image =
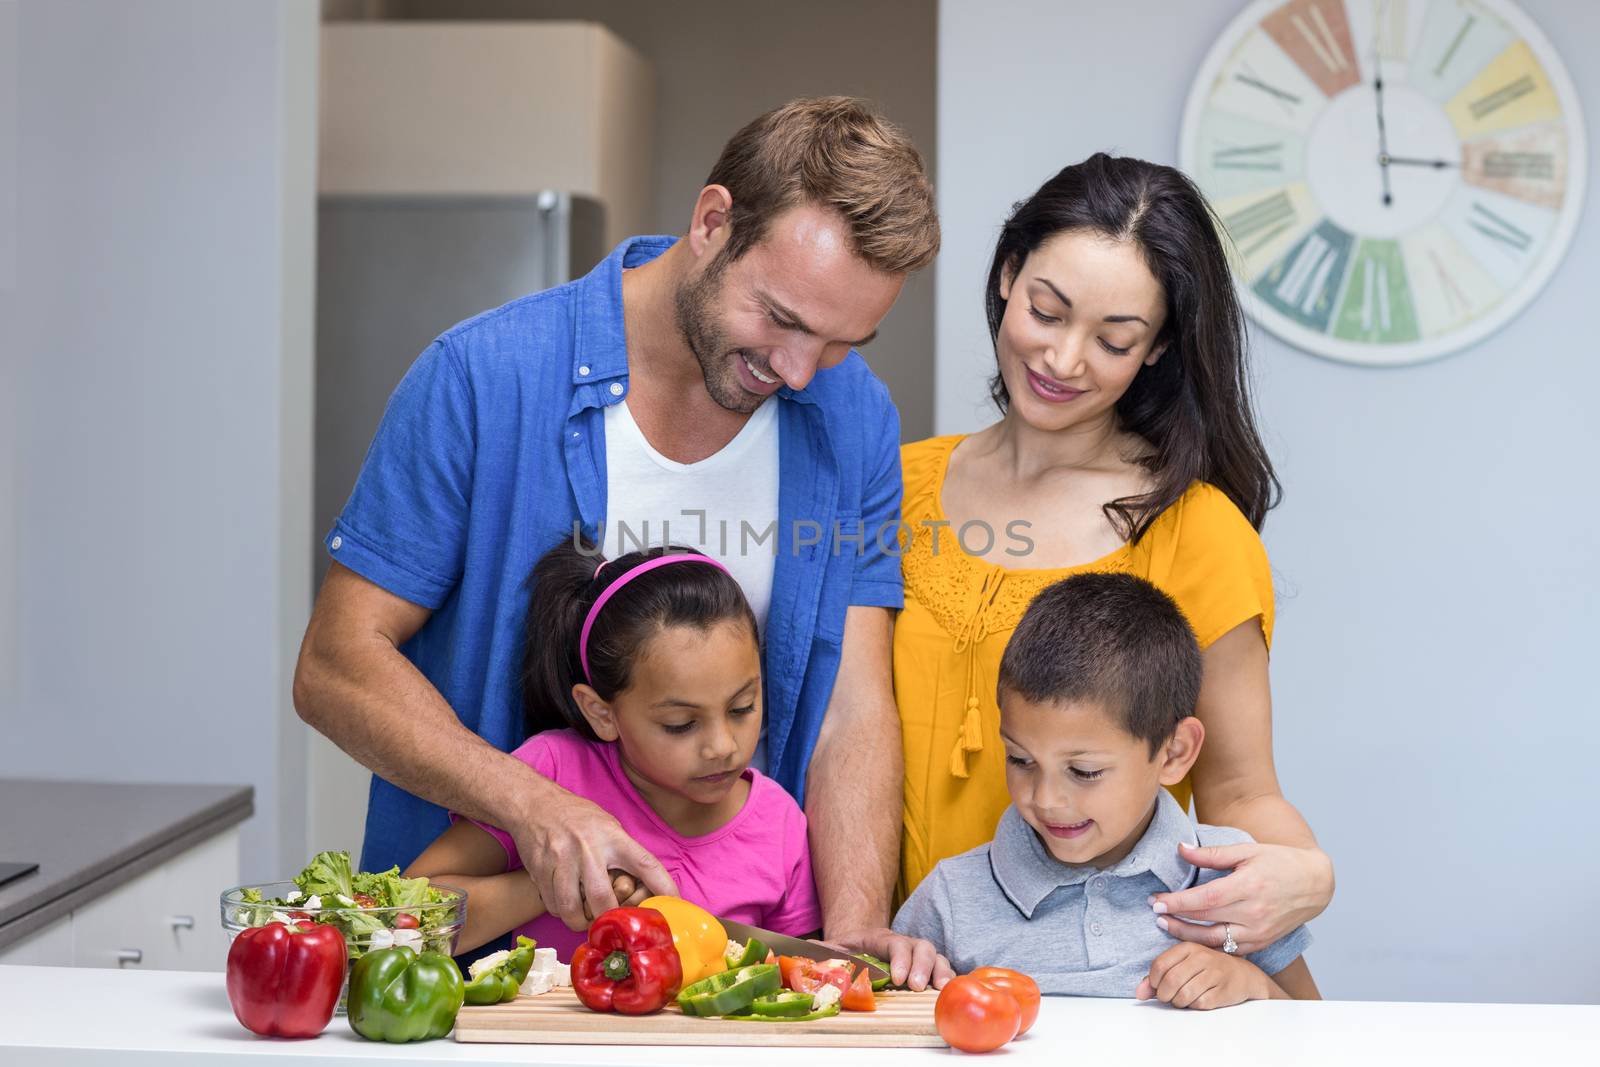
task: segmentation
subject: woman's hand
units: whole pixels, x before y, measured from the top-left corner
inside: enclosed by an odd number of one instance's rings
[[[1248,961],[1198,945],[1184,944],[1169,949],[1157,958],[1134,993],[1137,1000],[1158,999],[1175,1007],[1209,1010],[1253,1000],[1285,998],[1285,994],[1264,972]]]
[[[865,952],[888,962],[893,986],[919,991],[929,988],[940,989],[955,975],[949,962],[930,941],[896,933],[887,928],[873,928],[839,934],[821,943],[848,952]]]
[[[1253,842],[1213,847],[1178,846],[1181,858],[1202,868],[1231,870],[1230,874],[1190,889],[1153,895],[1150,900],[1158,925],[1175,938],[1220,949],[1226,936],[1223,924],[1229,924],[1240,954],[1256,952],[1323,912],[1335,890],[1332,863],[1322,850]]]

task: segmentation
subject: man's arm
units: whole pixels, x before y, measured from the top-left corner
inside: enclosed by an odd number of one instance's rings
[[[629,838],[614,819],[592,804],[565,791],[467,730],[444,698],[398,649],[427,621],[431,612],[391,593],[335,562],[320,592],[301,649],[293,686],[294,706],[303,719],[381,777],[429,801],[511,832],[548,909],[576,929],[583,928],[585,904],[593,915],[616,905],[609,869],[631,871],[658,893],[676,893],[671,879],[652,856]]]
[[[903,815],[903,751],[891,675],[892,614],[884,608],[853,606],[847,609],[841,662],[808,772],[806,809],[813,866],[823,912],[825,937],[848,947],[871,952],[890,962],[893,979],[919,989],[931,982],[942,985],[952,972],[930,943],[892,933],[887,927],[898,862]]]

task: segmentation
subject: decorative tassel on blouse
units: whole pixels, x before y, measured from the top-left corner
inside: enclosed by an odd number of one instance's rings
[[[957,742],[952,751],[950,762],[950,771],[953,776],[964,779],[969,778],[968,754],[981,751],[983,747],[983,736],[978,697],[970,695]]]

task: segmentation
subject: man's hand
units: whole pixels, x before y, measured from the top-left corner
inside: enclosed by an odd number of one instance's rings
[[[930,988],[942,988],[954,975],[953,968],[929,941],[898,934],[887,928],[870,928],[841,934],[830,938],[827,944],[849,951],[868,953],[888,962],[892,984],[918,991]]]
[[[1136,989],[1135,996],[1138,1000],[1158,999],[1175,1007],[1208,1010],[1259,999],[1286,999],[1286,994],[1262,971],[1247,960],[1196,944],[1180,944],[1162,953],[1152,964],[1149,972]]]
[[[651,895],[678,895],[674,882],[655,857],[632,839],[612,816],[590,802],[552,785],[542,790],[523,811],[517,825],[504,827],[511,833],[530,876],[538,890],[547,913],[555,915],[575,931],[586,930],[593,917],[619,905],[619,894],[635,903]],[[633,875],[631,886],[616,875]]]

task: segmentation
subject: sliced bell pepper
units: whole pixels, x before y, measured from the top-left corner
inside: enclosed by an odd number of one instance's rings
[[[302,923],[292,926],[274,922],[240,931],[229,948],[226,967],[226,987],[229,1000],[241,1025],[258,1035],[294,1038],[314,1037],[322,1032],[333,1015],[345,975],[348,958],[345,939],[337,926]]]
[[[685,1014],[706,1017],[730,1015],[750,1009],[757,999],[777,992],[781,987],[781,977],[775,965],[757,964],[734,971],[722,972],[685,987],[678,995],[677,1002]]]
[[[730,940],[725,955],[727,969],[732,970],[747,966],[773,962],[770,958],[771,952],[763,942],[756,938],[751,938],[743,947]]]
[[[781,991],[774,994],[757,998],[751,1005],[752,1014],[771,1017],[794,1018],[809,1014],[813,1011],[814,999],[812,994],[801,993],[790,991]]]
[[[702,907],[677,897],[655,896],[645,900],[638,906],[657,911],[665,917],[682,965],[684,985],[689,985],[729,968],[725,957],[728,941],[726,930],[718,920]]]
[[[465,1003],[475,1005],[488,1005],[510,1001],[515,999],[532,966],[536,942],[525,936],[518,936],[515,948],[497,964],[467,982],[465,988]]]
[[[682,986],[683,970],[668,922],[660,911],[640,907],[611,909],[594,920],[585,943],[574,949],[571,967],[573,988],[580,1001],[594,1011],[645,1014],[662,1009]]]
[[[403,945],[369,952],[356,962],[350,973],[347,1008],[351,1029],[364,1038],[398,1043],[442,1037],[450,1032],[464,1000],[465,985],[459,969],[451,957],[435,952],[418,952]]]
[[[872,980],[871,985],[872,992],[881,992],[890,985],[891,980],[889,963],[869,953],[851,953],[852,958],[872,965],[878,968],[883,972],[883,976]]]
[[[813,1010],[797,1016],[784,1016],[753,1013],[747,1016],[739,1016],[733,1017],[739,1020],[784,1023],[799,1023],[810,1022],[839,1015],[841,1010],[839,1005],[836,1001],[819,1010]]]

